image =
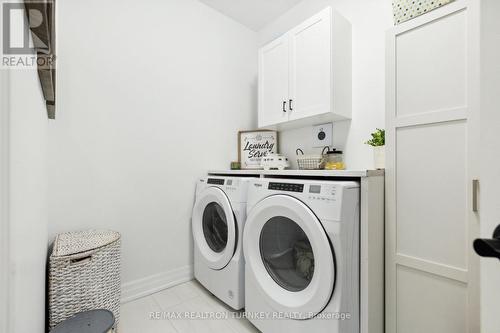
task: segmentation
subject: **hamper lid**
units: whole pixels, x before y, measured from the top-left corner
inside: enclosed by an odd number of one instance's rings
[[[78,313],[56,326],[50,333],[69,333],[73,332],[88,333],[104,333],[109,331],[115,323],[115,319],[112,312],[104,309],[94,310]]]
[[[112,243],[120,239],[120,234],[117,232],[109,230],[86,230],[84,231],[70,232],[58,234],[54,242],[52,256],[65,256],[88,251],[102,247]]]

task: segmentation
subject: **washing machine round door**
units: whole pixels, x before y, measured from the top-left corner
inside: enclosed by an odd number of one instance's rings
[[[246,219],[243,242],[246,264],[256,279],[256,283],[269,304],[277,311],[290,318],[297,319],[308,319],[314,317],[326,307],[332,295],[335,282],[335,258],[333,249],[322,225],[310,208],[300,201],[287,195],[275,195],[266,198],[257,204],[251,211]]]
[[[234,254],[236,246],[237,231],[235,217],[229,200],[223,191],[216,187],[209,187],[200,194],[194,206],[192,220],[192,227],[194,242],[200,253],[202,259],[209,268],[219,270],[227,266]]]

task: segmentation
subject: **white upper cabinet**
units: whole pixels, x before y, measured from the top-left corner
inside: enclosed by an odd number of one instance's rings
[[[331,109],[330,105],[331,101],[331,49],[331,24],[330,11],[325,11],[319,15],[315,16],[294,29],[289,33],[290,47],[290,93],[291,107],[290,119],[294,120],[319,114]]]
[[[260,110],[268,110],[259,114],[259,122],[266,125],[281,123],[288,120],[288,101],[283,97],[289,95],[289,66],[288,55],[289,49],[288,44],[288,38],[282,37],[269,44],[260,50],[259,61],[259,66],[262,71],[265,71],[266,75],[261,75],[259,85],[261,87],[259,97]]]
[[[314,124],[330,120],[342,120],[351,118],[351,87],[352,83],[351,56],[351,25],[347,20],[329,7],[307,20],[278,39],[263,47],[259,53],[259,127],[290,128]]]

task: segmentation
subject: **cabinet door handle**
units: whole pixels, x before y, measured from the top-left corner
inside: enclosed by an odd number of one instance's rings
[[[292,106],[293,101],[291,98],[289,101],[289,110],[292,111],[293,111],[293,107]]]
[[[288,102],[284,101],[283,102],[283,112],[287,113],[285,112],[287,112],[286,107],[286,103]]]

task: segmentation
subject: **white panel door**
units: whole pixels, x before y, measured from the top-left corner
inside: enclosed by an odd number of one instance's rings
[[[454,15],[435,24],[425,24],[413,30],[398,35],[397,42],[397,77],[398,83],[397,104],[396,110],[399,116],[418,114],[430,109],[435,110],[442,110],[466,106],[466,72],[463,66],[466,56],[467,44],[463,42],[467,27],[464,23],[464,15]],[[432,52],[429,52],[430,48],[426,45],[432,45]],[[441,42],[446,39],[446,43]],[[408,61],[411,57],[412,61]]]
[[[259,127],[264,127],[277,124],[288,121],[289,79],[289,49],[288,36],[284,36],[263,47],[259,52]]]
[[[388,33],[387,94],[387,152],[388,156],[386,174],[387,207],[386,216],[386,333],[432,332],[441,333],[474,333],[479,331],[478,288],[478,259],[472,249],[472,241],[478,234],[478,217],[472,210],[472,180],[478,175],[475,162],[478,106],[475,79],[478,75],[477,48],[473,42],[477,40],[473,1],[458,1],[397,26]]]
[[[332,91],[331,78],[332,56],[331,52],[332,46],[332,15],[331,8],[328,8],[311,18],[292,30],[289,34],[290,38],[290,92],[289,109],[291,110],[290,117],[291,120],[299,119],[324,113],[331,111],[331,101]]]

